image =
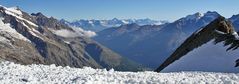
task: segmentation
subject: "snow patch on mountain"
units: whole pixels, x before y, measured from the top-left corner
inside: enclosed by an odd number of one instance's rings
[[[192,14],[194,15],[189,15],[185,17],[187,21],[188,20],[195,20],[196,19],[197,20],[201,18],[202,16],[203,18],[203,14],[198,12],[199,13]]]
[[[7,10],[18,15],[22,15],[22,12],[17,8],[19,7],[14,7],[6,8],[5,6],[6,10]]]
[[[34,64],[30,65],[25,65],[15,64],[11,62],[1,62],[0,65],[0,81],[1,83],[12,84],[22,83],[35,84],[43,84],[48,83],[52,84],[57,83],[67,83],[67,84],[71,83],[82,84],[82,83],[87,84],[137,84],[152,84],[156,83],[163,84],[203,84],[207,83],[220,84],[235,84],[239,83],[239,74],[233,73],[225,73],[203,72],[185,72],[163,73],[158,73],[149,71],[139,72],[123,72],[115,71],[112,69],[108,71],[105,69],[95,69],[87,67],[81,68],[76,68],[64,67],[52,65],[38,65]]]
[[[213,19],[217,18],[219,15],[217,12],[213,11],[209,11],[205,13],[200,13],[198,12],[194,14],[186,16],[187,17],[185,17],[181,19],[190,20],[198,20],[204,17],[204,18]]]
[[[239,36],[237,32],[234,31],[232,35],[234,36],[236,40],[239,40]]]
[[[27,28],[30,33],[36,37],[43,39],[39,36],[40,35],[40,31],[39,33],[35,28],[39,26],[34,23],[24,18],[23,19],[23,14],[21,10],[17,7],[9,7],[9,8],[2,6],[0,6],[1,7],[2,7],[6,10],[4,12],[9,15],[13,16],[18,19],[15,20],[17,21]]]
[[[32,35],[39,38],[43,40],[44,39],[40,36],[38,36],[42,34],[34,28],[32,28],[25,24],[25,22],[21,21],[20,23],[24,25],[22,26],[25,26]],[[17,21],[19,22],[18,19]]]
[[[22,11],[18,10],[17,10],[13,8],[4,8],[6,9],[5,12],[5,13],[13,16],[20,20],[22,20],[35,27],[37,27],[39,26],[34,23],[28,20],[23,18],[20,12]],[[9,9],[10,9],[10,10],[9,11]]]
[[[0,33],[2,37],[1,36],[2,40],[7,40],[3,38],[5,37],[6,39],[6,37],[9,38],[13,38],[22,40],[30,42],[30,40],[23,36],[23,35],[19,33],[13,28],[11,26],[8,22],[6,25],[3,21],[3,18],[0,17]]]

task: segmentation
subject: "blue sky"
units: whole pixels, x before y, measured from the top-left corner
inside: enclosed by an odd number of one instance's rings
[[[72,21],[72,20],[81,19],[111,19],[116,17],[117,18],[123,19],[132,18],[148,18],[158,20],[167,20],[172,21],[180,18],[186,16],[184,15],[192,14],[198,12],[215,11],[219,12],[222,15],[226,17],[230,17],[234,14],[239,14],[239,0],[0,0],[0,4],[4,6],[10,7],[13,6],[18,6],[23,10],[29,13],[32,13],[41,12],[46,15],[55,17],[59,19],[62,18]]]

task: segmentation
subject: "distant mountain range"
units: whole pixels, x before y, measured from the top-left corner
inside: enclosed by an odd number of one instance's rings
[[[123,25],[119,27],[115,27],[103,30],[97,33],[97,36],[93,38],[100,43],[106,46],[122,55],[127,57],[139,63],[141,63],[152,68],[155,68],[163,62],[181,43],[195,31],[205,26],[215,19],[221,15],[216,12],[212,11],[208,11],[208,12],[201,14],[203,13],[196,13],[179,19],[171,23],[169,23],[158,25],[147,25],[141,26],[137,24],[129,24]],[[238,15],[234,15],[234,16],[228,19],[232,22],[236,29],[238,29],[238,18],[239,20]]]
[[[0,6],[0,61],[10,61],[22,64],[55,64],[59,66],[81,67],[85,66],[89,66],[95,68],[105,68],[109,69],[113,68],[116,70],[121,70],[134,71],[141,70],[142,66],[124,57],[101,45],[88,37],[88,35],[91,35],[91,32],[88,32],[74,28],[72,28],[67,25],[63,24],[56,19],[52,17],[47,17],[41,13],[37,13],[29,14],[20,10],[20,9],[16,7],[10,8]]]
[[[148,19],[120,19],[114,18],[110,20],[84,20],[85,19],[78,20],[71,22],[67,21],[63,19],[60,20],[60,22],[66,24],[70,26],[77,27],[79,27],[85,30],[90,30],[96,32],[103,30],[107,28],[114,27],[118,27],[122,25],[135,23],[142,26],[145,25],[158,25],[166,23],[168,23],[168,21],[160,21]]]

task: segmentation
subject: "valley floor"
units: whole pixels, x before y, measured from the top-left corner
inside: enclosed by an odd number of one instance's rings
[[[45,83],[49,84],[58,83],[75,83],[80,84],[78,83],[95,84],[106,84],[110,83],[111,84],[138,83],[142,84],[161,83],[172,84],[176,83],[178,84],[182,83],[195,84],[203,84],[207,83],[212,84],[210,83],[217,84],[238,84],[239,82],[239,74],[237,73],[224,73],[202,72],[183,72],[163,73],[159,73],[147,71],[145,72],[124,72],[114,71],[113,69],[108,71],[104,69],[95,69],[87,67],[82,68],[78,68],[62,67],[61,66],[57,67],[54,65],[34,65],[36,64],[30,65],[25,65],[15,64],[11,62],[4,62],[0,63],[0,83],[12,84],[21,83]]]

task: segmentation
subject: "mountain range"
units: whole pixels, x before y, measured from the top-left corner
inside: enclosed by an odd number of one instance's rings
[[[129,24],[123,25],[119,27],[115,27],[103,30],[97,33],[97,37],[92,37],[97,41],[103,45],[104,45],[118,53],[131,59],[139,63],[143,64],[152,68],[155,68],[163,62],[175,49],[188,37],[195,31],[205,26],[215,19],[221,15],[214,11],[208,11],[208,12],[201,14],[203,13],[197,13],[190,15],[188,15],[173,22],[159,25],[146,25],[142,26],[135,24]],[[236,29],[238,29],[238,19],[239,19],[236,14],[234,16],[228,19],[232,22]]]
[[[0,60],[11,61],[23,64],[54,64],[62,66],[78,67],[89,66],[95,68],[103,68],[119,70],[136,71],[146,69],[144,66],[149,67],[154,69],[160,65],[191,35],[196,31],[198,31],[207,25],[221,15],[214,11],[209,11],[205,13],[197,13],[183,17],[173,22],[162,21],[158,21],[147,19],[134,19],[120,20],[115,18],[111,20],[82,20],[71,22],[64,20],[58,20],[52,17],[48,17],[40,13],[29,14],[16,7],[10,8],[1,6],[0,9]],[[234,15],[226,21],[230,21],[237,31],[239,27],[239,15]]]
[[[135,23],[142,26],[145,25],[158,25],[166,23],[168,23],[168,21],[161,21],[153,20],[146,18],[148,19],[120,19],[114,18],[110,20],[93,20],[95,19],[89,20],[85,20],[83,19],[70,22],[63,19],[60,20],[60,22],[68,25],[74,27],[79,27],[85,30],[89,30],[91,31],[98,32],[105,29],[113,27],[118,27],[122,25]]]
[[[142,66],[118,54],[89,38],[85,32],[81,30],[69,27],[68,25],[63,24],[55,18],[51,17],[47,17],[41,13],[37,13],[29,14],[23,11],[16,7],[6,8],[8,7],[1,6],[0,9],[0,60],[5,61],[10,61],[22,64],[55,64],[58,66],[63,66],[78,67],[89,66],[95,68],[105,68],[109,69],[113,68],[117,70],[137,71],[142,69]]]

